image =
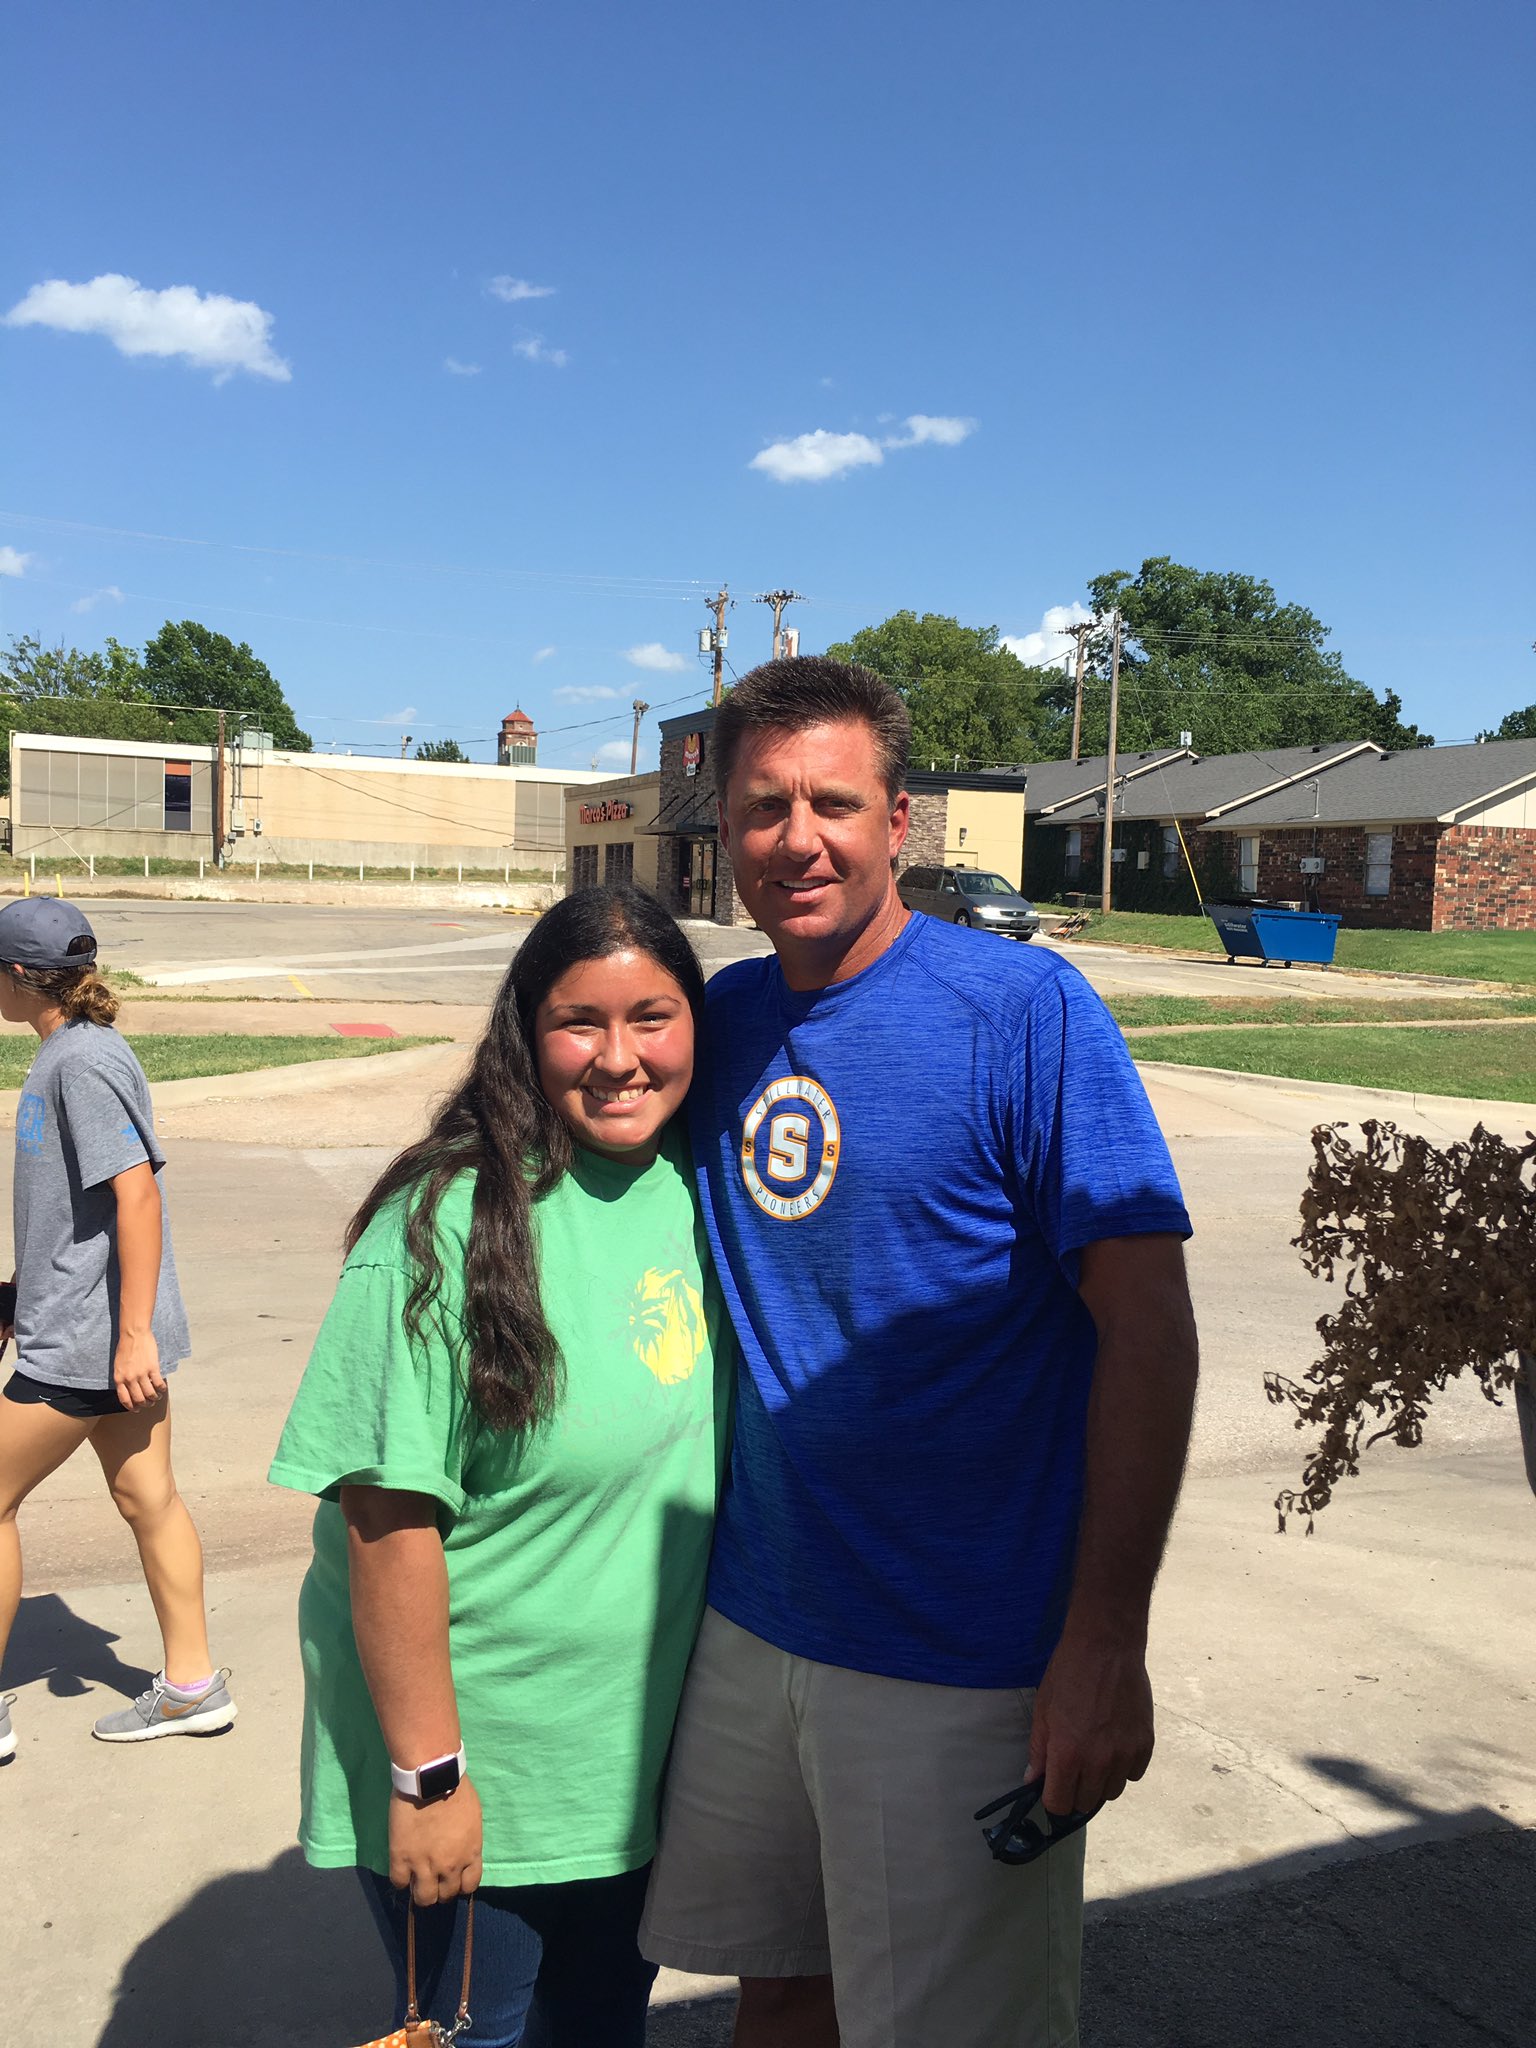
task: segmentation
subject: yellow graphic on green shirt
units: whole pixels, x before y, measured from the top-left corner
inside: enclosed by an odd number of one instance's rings
[[[628,1315],[636,1355],[661,1384],[670,1385],[689,1379],[709,1341],[702,1296],[679,1269],[663,1272],[651,1268],[641,1277],[632,1294]]]

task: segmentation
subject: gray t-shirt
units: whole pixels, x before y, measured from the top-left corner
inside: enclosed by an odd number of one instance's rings
[[[17,1111],[14,1192],[14,1231],[18,1293],[16,1331],[18,1370],[52,1385],[105,1390],[112,1386],[119,1311],[116,1198],[110,1180],[148,1159],[158,1176],[166,1161],[154,1133],[149,1086],[137,1059],[117,1030],[81,1021],[62,1025],[41,1043],[26,1078]],[[164,1372],[190,1352],[190,1337],[175,1268],[163,1183],[159,1180],[164,1247],[152,1325]]]

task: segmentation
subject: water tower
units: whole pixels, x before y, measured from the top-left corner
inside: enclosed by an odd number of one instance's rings
[[[500,766],[535,765],[538,734],[530,717],[519,707],[503,719],[497,743],[497,759]]]

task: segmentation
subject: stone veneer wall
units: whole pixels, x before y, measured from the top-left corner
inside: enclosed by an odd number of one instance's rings
[[[947,832],[948,792],[922,792],[910,796],[910,833],[897,861],[897,873],[913,866],[940,865],[944,864]]]
[[[1536,831],[1524,828],[1461,825],[1440,830],[1435,868],[1434,930],[1536,929]]]
[[[683,815],[714,817],[716,802],[713,753],[713,709],[702,709],[686,728],[663,736],[660,757],[660,786],[658,812],[667,826]],[[753,920],[740,901],[728,852],[716,845],[715,922],[722,925],[751,926]],[[678,837],[668,833],[662,838],[657,890],[666,907],[679,917],[691,914],[679,884],[680,844]],[[697,774],[689,778],[683,768],[684,740],[689,729],[702,734],[702,756]]]

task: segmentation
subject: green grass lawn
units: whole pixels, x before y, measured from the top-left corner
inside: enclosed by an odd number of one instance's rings
[[[222,1034],[147,1034],[130,1036],[128,1040],[152,1083],[233,1073],[326,1060],[353,1059],[447,1041],[436,1037],[401,1037],[386,1039],[356,1039],[311,1034],[274,1036]],[[38,1045],[31,1035],[0,1038],[0,1088],[20,1088]]]
[[[1210,998],[1163,995],[1132,996],[1110,995],[1105,1003],[1124,1030],[1176,1025],[1295,1024],[1469,1019],[1536,1016],[1536,996],[1497,996],[1317,999],[1248,997]]]
[[[1442,932],[1351,930],[1345,925],[1338,934],[1336,964],[1343,969],[1463,978],[1495,982],[1515,987],[1536,988],[1536,931]],[[1114,911],[1107,918],[1096,913],[1084,939],[1206,953],[1222,952],[1213,924],[1204,915],[1176,916]]]
[[[1536,1028],[1444,1029],[1380,1030],[1365,1026],[1316,1032],[1291,1024],[1260,1031],[1203,1032],[1189,1035],[1137,1038],[1131,1046],[1135,1058],[1260,1074],[1452,1096],[1536,1103]]]

